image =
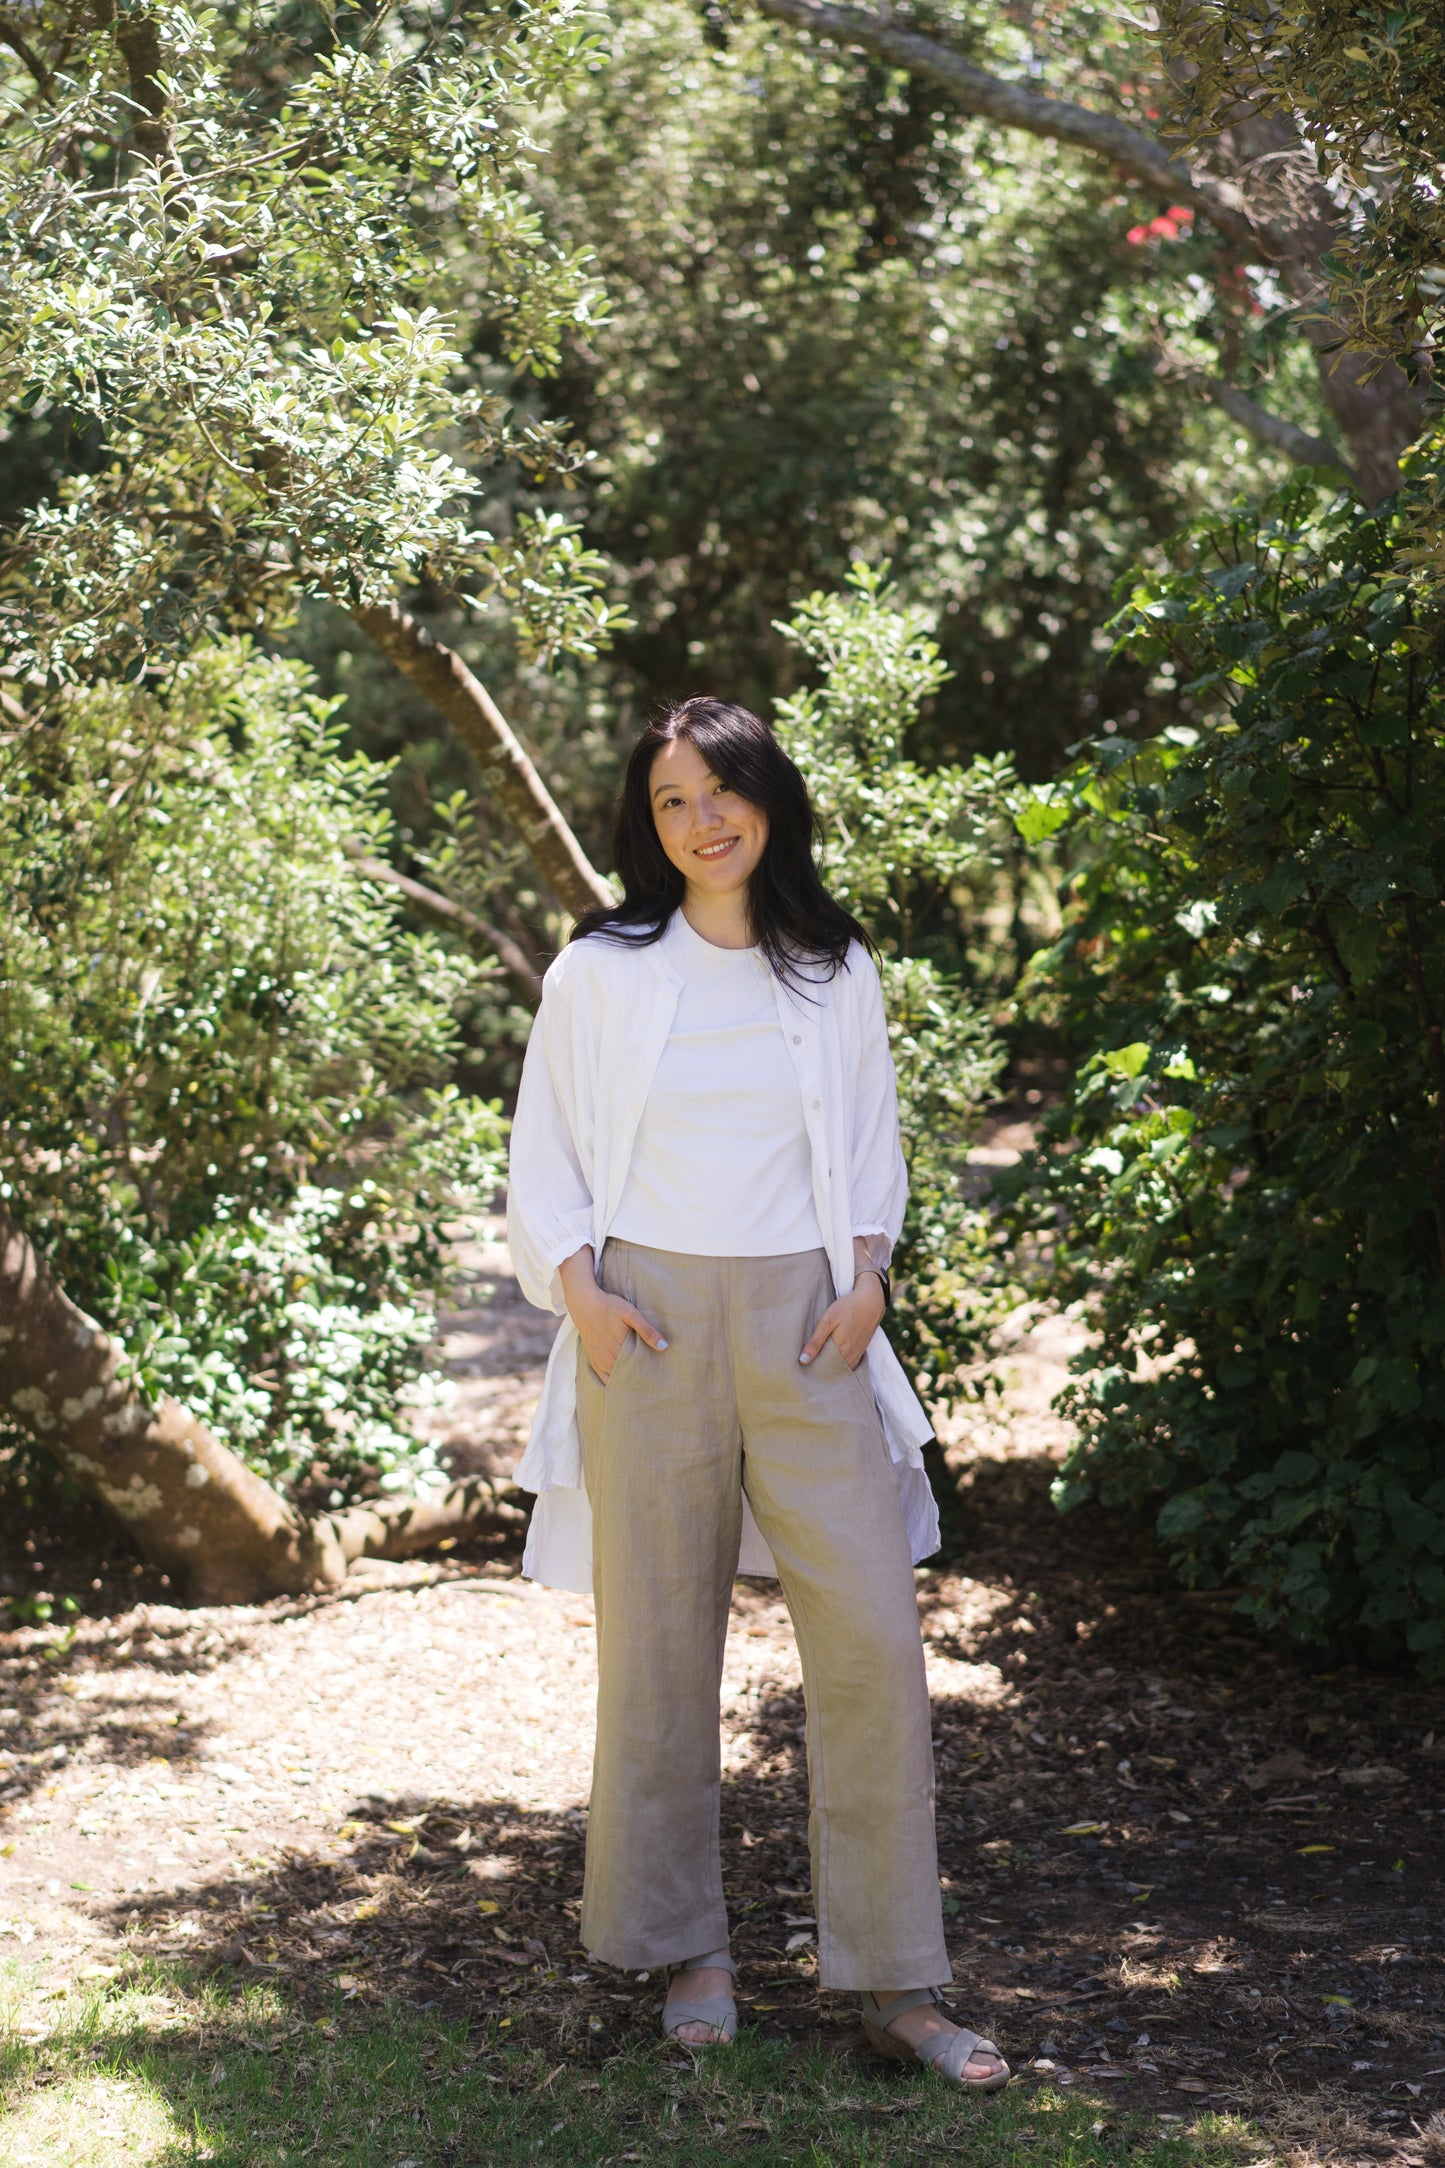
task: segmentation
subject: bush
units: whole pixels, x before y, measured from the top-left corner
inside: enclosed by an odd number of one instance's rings
[[[120,1336],[145,1388],[177,1397],[268,1478],[331,1499],[428,1480],[437,1470],[412,1414],[429,1396],[425,1361],[443,1269],[443,1222],[496,1188],[503,1131],[496,1109],[460,1099],[446,1083],[456,1044],[453,1010],[479,969],[429,937],[403,932],[390,896],[360,880],[343,851],[351,838],[384,852],[383,767],[340,756],[328,706],[308,695],[306,672],[229,642],[196,654],[161,692],[106,686],[66,696],[55,721],[11,736],[0,808],[0,878],[10,905],[0,936],[0,1194],[78,1302]]]
[[[1023,1224],[1052,1244],[1054,1292],[1089,1298],[1099,1337],[1063,1402],[1080,1429],[1057,1495],[1158,1507],[1158,1538],[1188,1582],[1241,1587],[1241,1608],[1304,1643],[1414,1661],[1432,1676],[1445,1672],[1445,1051],[1445,702],[1440,624],[1400,555],[1426,474],[1373,513],[1298,479],[1253,516],[1243,507],[1194,531],[1185,568],[1139,586],[1116,621],[1121,641],[1142,660],[1183,669],[1193,723],[1143,747],[1107,741],[1090,748],[1065,793],[1031,808],[1034,834],[1070,812],[1092,834],[1093,860],[1074,881],[1063,938],[1033,965],[1031,1006],[1063,1029],[1082,1057],[1075,1087],[1017,1180]]]
[[[971,1135],[995,1088],[1006,1055],[988,1016],[960,982],[920,952],[947,905],[949,883],[987,864],[997,849],[1015,779],[1009,759],[976,760],[967,767],[918,765],[906,756],[907,741],[925,702],[947,676],[924,611],[895,606],[884,574],[857,563],[846,594],[812,595],[780,629],[804,651],[819,673],[816,685],[777,705],[778,735],[809,781],[823,836],[821,867],[831,889],[870,928],[882,951],[881,977],[899,1085],[900,1127],[911,1181],[907,1214],[894,1260],[896,1296],[888,1334],[925,1399],[942,1409],[965,1392],[960,1372],[982,1354],[1003,1293],[995,1232],[989,1217],[965,1198],[961,1180]]]

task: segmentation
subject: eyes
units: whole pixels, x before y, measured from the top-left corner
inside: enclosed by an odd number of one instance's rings
[[[680,793],[670,791],[656,803],[658,813],[685,806],[686,801]],[[712,796],[721,797],[733,795],[728,786],[717,780],[713,785]]]

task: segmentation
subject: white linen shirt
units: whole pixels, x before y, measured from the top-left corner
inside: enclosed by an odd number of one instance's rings
[[[507,1231],[515,1271],[528,1302],[562,1316],[527,1447],[513,1480],[537,1495],[523,1563],[523,1573],[546,1584],[584,1594],[591,1591],[591,1517],[584,1486],[576,1406],[577,1332],[566,1312],[557,1267],[586,1244],[599,1258],[626,1184],[637,1129],[682,987],[670,927],[659,942],[643,946],[596,934],[567,945],[546,973],[541,1006],[528,1046],[511,1135]],[[780,1024],[798,1079],[811,1154],[814,1203],[838,1290],[854,1284],[854,1235],[898,1239],[908,1190],[897,1119],[896,1088],[877,970],[862,944],[853,943],[844,968],[798,992],[773,979]],[[895,1470],[913,1559],[930,1556],[939,1546],[938,1514],[921,1462],[932,1425],[881,1329],[871,1339],[864,1359]],[[740,1572],[776,1571],[745,1500]]]

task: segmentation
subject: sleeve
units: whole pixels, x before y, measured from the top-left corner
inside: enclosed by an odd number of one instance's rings
[[[556,1267],[594,1237],[593,1199],[579,1142],[578,1040],[580,1027],[578,973],[565,967],[571,961],[566,950],[546,974],[540,1008],[529,1039],[511,1132],[506,1216],[507,1236],[514,1268],[526,1299],[535,1306],[561,1315],[565,1309]]]
[[[854,1096],[850,1187],[853,1235],[865,1240],[870,1259],[885,1269],[902,1226],[907,1197],[907,1176],[899,1132],[896,1080],[878,971],[870,956],[856,945],[848,960],[857,1006],[856,1082]]]

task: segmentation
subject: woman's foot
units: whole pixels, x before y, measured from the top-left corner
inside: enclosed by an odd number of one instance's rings
[[[736,1969],[727,1950],[722,1950],[668,1969],[668,1988],[662,2016],[664,2036],[694,2048],[731,2043],[736,2031],[737,2014],[732,1992]]]
[[[865,1996],[863,2003],[865,2029],[872,2043],[882,2052],[931,2065],[955,2083],[982,2091],[994,2091],[1008,2081],[1009,2067],[992,2044],[950,2019],[937,1988]],[[964,2041],[974,2043],[968,2053],[961,2052]]]

